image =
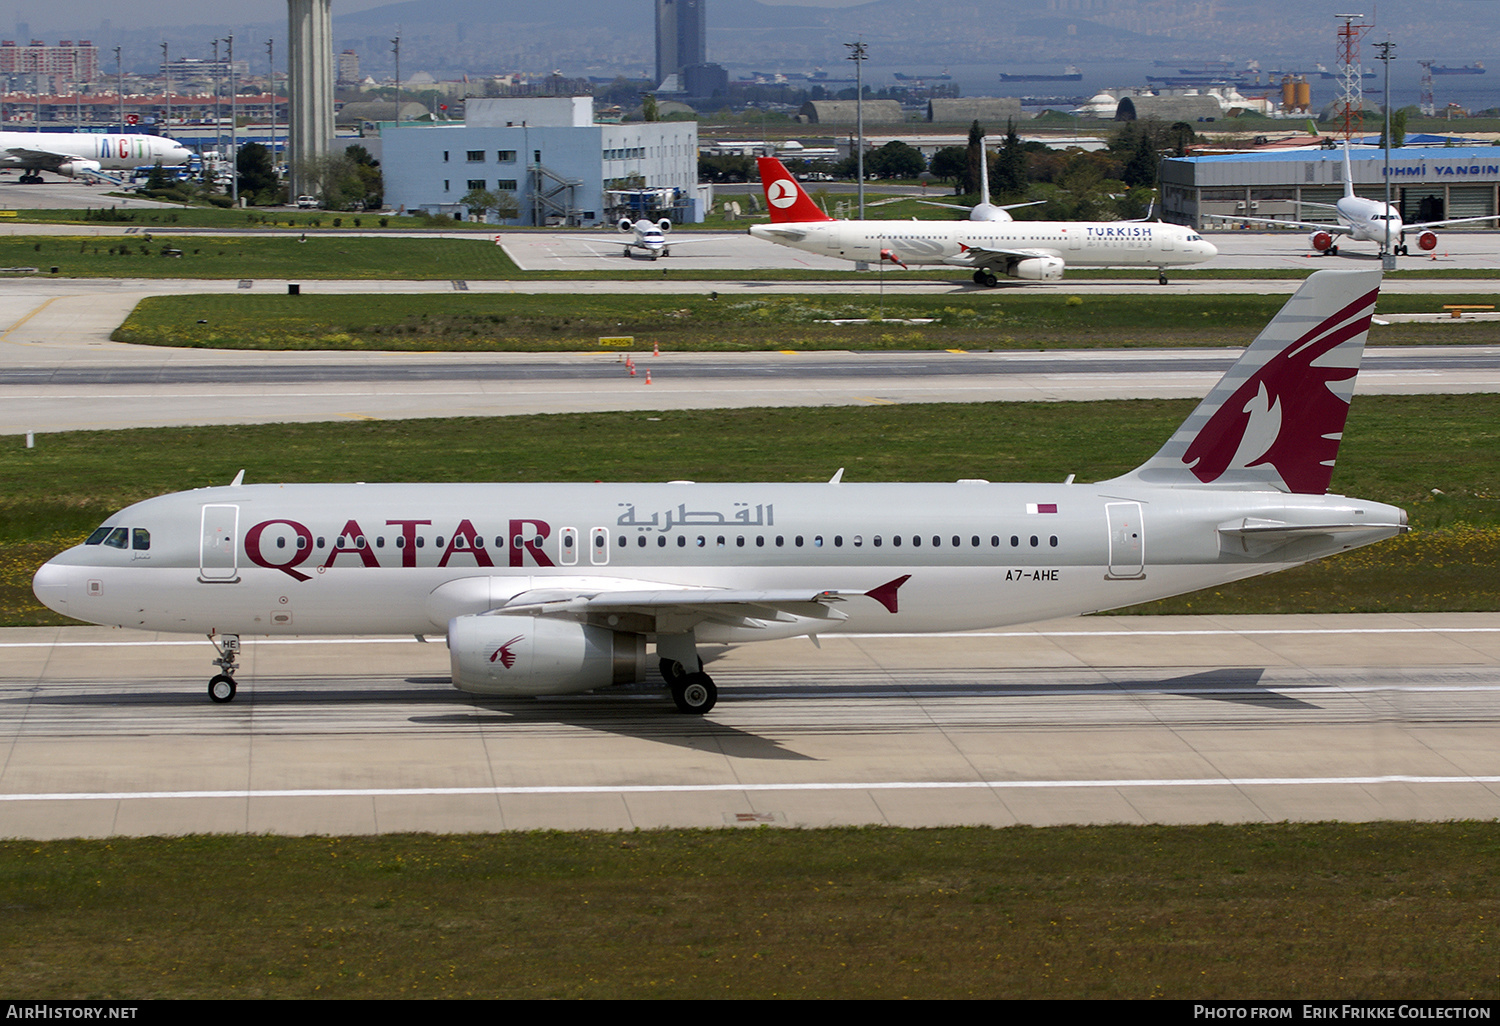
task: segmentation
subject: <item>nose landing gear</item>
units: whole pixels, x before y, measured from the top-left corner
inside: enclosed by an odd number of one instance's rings
[[[237,691],[237,686],[233,676],[238,667],[237,657],[241,649],[240,636],[230,634],[217,638],[213,635],[208,636],[220,656],[212,662],[223,670],[211,679],[208,685],[208,696],[212,702],[222,704],[233,700]]]

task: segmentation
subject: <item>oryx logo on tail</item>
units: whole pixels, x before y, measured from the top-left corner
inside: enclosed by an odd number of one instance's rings
[[[1272,467],[1292,492],[1318,494],[1326,492],[1345,423],[1362,345],[1351,349],[1350,358],[1324,360],[1344,343],[1367,333],[1378,293],[1374,289],[1317,324],[1260,366],[1212,414],[1182,455],[1182,461],[1202,483],[1213,483],[1230,468]]]

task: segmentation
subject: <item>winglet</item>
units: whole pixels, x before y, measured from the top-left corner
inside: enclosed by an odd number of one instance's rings
[[[867,597],[874,599],[885,607],[891,614],[898,613],[897,598],[898,589],[912,576],[908,574],[895,579],[865,593]]]

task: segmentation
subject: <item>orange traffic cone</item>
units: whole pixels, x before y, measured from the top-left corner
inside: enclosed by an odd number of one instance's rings
[[[651,373],[648,367],[646,371],[644,384],[648,385],[652,384]]]
[[[659,344],[653,341],[653,357],[660,357]]]

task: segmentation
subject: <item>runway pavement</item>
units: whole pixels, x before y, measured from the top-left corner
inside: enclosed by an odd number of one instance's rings
[[[1110,352],[699,354],[669,352],[649,361],[638,351],[639,373],[626,375],[622,353],[520,354],[467,353],[255,352],[143,347],[110,342],[108,336],[144,295],[216,292],[286,293],[286,281],[27,280],[0,283],[0,434],[169,425],[501,415],[555,412],[1005,400],[1082,400],[1119,397],[1186,398],[1202,396],[1233,356],[1230,350],[1134,350]],[[1371,350],[1359,385],[1364,393],[1500,391],[1499,346]],[[587,288],[681,287],[683,283],[564,282],[470,282],[472,292],[526,289],[562,293]],[[304,290],[349,293],[379,291],[454,292],[451,282],[316,282]],[[721,289],[727,295],[846,289],[841,283],[686,282],[692,289]],[[1389,280],[1391,290],[1484,291],[1493,283],[1481,280]],[[1292,292],[1298,281],[1240,281],[1245,290]],[[1137,282],[1072,283],[1073,290],[1146,288]],[[1221,284],[1197,282],[1167,286],[1170,291],[1191,291]],[[916,282],[913,292],[957,286]],[[1434,306],[1435,323],[1454,323]]]
[[[1292,617],[1096,617],[967,635],[825,638],[820,650],[801,640],[734,648],[712,663],[721,701],[707,719],[678,715],[660,689],[645,687],[543,700],[477,700],[449,688],[445,647],[402,639],[248,641],[239,699],[215,706],[203,694],[212,651],[206,641],[85,628],[0,631],[0,836],[32,838],[201,832],[352,833],[841,824],[936,825],[1495,818],[1499,814],[1500,614]]]
[[[635,354],[640,365],[631,377],[619,353],[535,354],[272,354],[163,351],[156,362],[134,353],[118,362],[83,359],[14,366],[0,358],[0,434],[149,426],[514,415],[582,411],[699,409],[992,401],[1083,401],[1107,398],[1199,398],[1234,360],[1234,351],[1217,349],[975,353],[929,352],[885,353]],[[1369,351],[1357,387],[1361,394],[1500,392],[1500,346],[1492,347],[1396,347]]]

